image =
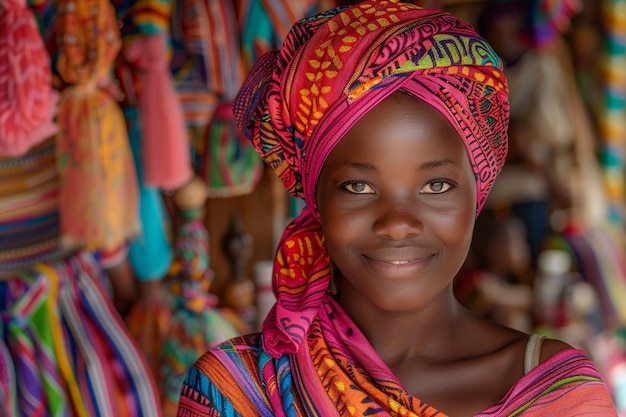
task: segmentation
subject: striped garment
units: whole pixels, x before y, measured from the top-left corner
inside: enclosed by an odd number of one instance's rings
[[[32,266],[36,263],[59,255],[63,250],[60,245],[59,210],[58,206],[59,180],[55,159],[56,145],[54,139],[49,139],[28,150],[25,154],[18,157],[0,158],[0,275]]]
[[[197,0],[175,1],[171,33],[174,47],[171,67],[177,91],[182,102],[190,143],[194,169],[207,182],[209,198],[226,198],[250,193],[261,179],[263,164],[251,145],[240,134],[235,127],[231,105],[246,72],[241,50],[240,31],[234,2],[225,0],[208,2]]]
[[[93,257],[88,252],[78,252],[66,258],[39,264],[30,269],[22,271],[0,282],[0,308],[2,320],[0,330],[0,400],[5,409],[0,411],[2,417],[50,416],[103,417],[157,417],[161,415],[159,399],[154,381],[146,376],[149,371],[144,358],[112,304],[105,287],[105,278]]]
[[[307,333],[307,348],[298,353],[273,358],[264,351],[261,334],[253,334],[230,340],[202,356],[190,371],[183,386],[179,406],[178,417],[283,416],[424,416],[446,417],[444,414],[407,393],[347,315],[331,298],[326,297],[322,311]],[[496,416],[616,416],[611,397],[597,369],[582,350],[570,349],[561,352],[539,365],[516,382],[498,403],[476,415],[481,417]],[[280,392],[281,401],[276,402],[275,392]]]

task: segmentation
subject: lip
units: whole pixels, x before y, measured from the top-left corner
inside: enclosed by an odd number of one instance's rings
[[[403,259],[381,259],[367,256],[363,256],[367,261],[379,264],[384,264],[392,266],[398,266],[398,267],[417,264],[426,262],[429,257],[425,256],[417,258]]]
[[[362,256],[373,261],[400,265],[418,262],[422,262],[432,257],[435,253],[431,250],[428,250],[424,248],[414,247],[383,247],[368,251],[363,251]]]
[[[424,269],[435,255],[432,253],[418,252],[408,253],[405,251],[385,251],[380,253],[363,255],[363,257],[373,270],[395,278],[402,278],[412,276]]]
[[[409,259],[411,260],[401,261],[383,261],[394,265],[403,265],[412,263],[418,261],[415,259]]]

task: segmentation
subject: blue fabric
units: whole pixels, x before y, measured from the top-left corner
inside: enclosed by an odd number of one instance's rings
[[[173,249],[168,237],[169,218],[159,189],[146,187],[144,183],[141,167],[141,138],[137,109],[129,108],[124,110],[128,126],[130,144],[132,149],[136,167],[140,193],[139,206],[139,214],[142,227],[142,234],[129,243],[129,260],[136,278],[141,281],[151,281],[163,278],[166,274],[173,259]]]

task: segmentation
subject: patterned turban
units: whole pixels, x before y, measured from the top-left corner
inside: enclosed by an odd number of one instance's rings
[[[274,357],[297,351],[330,283],[330,267],[316,207],[315,195],[316,183],[325,160],[339,140],[363,115],[395,91],[403,91],[432,105],[448,119],[464,142],[477,181],[477,214],[481,209],[506,156],[509,109],[508,90],[499,57],[470,25],[443,11],[429,10],[395,0],[369,0],[350,6],[337,8],[299,21],[293,26],[280,50],[265,54],[256,62],[242,86],[233,106],[237,123],[268,165],[272,167],[291,195],[304,199],[306,203],[302,213],[288,225],[281,239],[274,263],[273,286],[277,301],[264,322],[262,331],[265,350]]]

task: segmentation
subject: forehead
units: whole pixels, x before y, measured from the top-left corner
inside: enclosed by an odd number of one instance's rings
[[[346,134],[331,153],[329,159],[335,159],[343,155],[352,157],[372,151],[378,160],[382,160],[391,155],[397,158],[419,159],[440,158],[447,154],[447,159],[453,154],[457,157],[464,157],[467,153],[464,144],[456,130],[442,114],[429,104],[402,92],[396,92],[369,111],[349,129]],[[405,156],[404,151],[409,152]]]

